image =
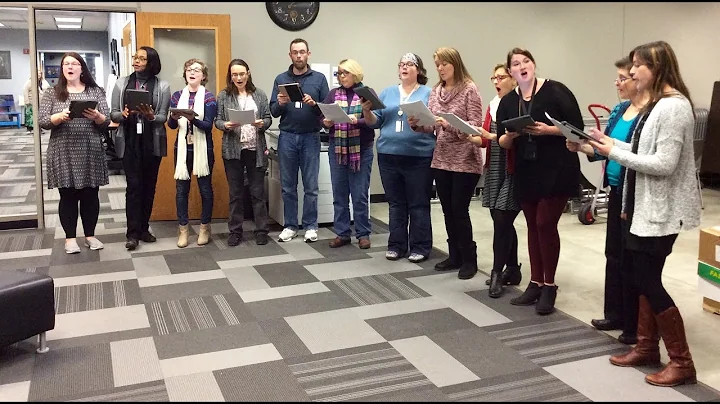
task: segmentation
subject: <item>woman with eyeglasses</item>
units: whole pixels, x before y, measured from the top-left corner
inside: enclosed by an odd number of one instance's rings
[[[189,229],[189,216],[188,207],[191,176],[196,175],[202,203],[200,230],[197,241],[198,245],[205,245],[209,243],[211,235],[210,222],[212,218],[213,203],[212,174],[214,163],[214,155],[212,133],[213,124],[217,115],[217,103],[214,94],[204,87],[208,80],[208,66],[203,62],[194,58],[185,62],[182,76],[186,84],[184,89],[173,93],[170,103],[171,109],[187,110],[170,113],[168,125],[171,129],[179,129],[174,152],[176,188],[176,206],[179,225],[177,246],[182,249],[188,245]]]
[[[170,88],[168,82],[157,77],[161,70],[161,62],[157,52],[153,47],[142,46],[133,57],[133,73],[117,80],[112,93],[111,110],[112,121],[119,124],[115,141],[117,155],[122,161],[127,184],[126,191],[126,207],[127,227],[125,248],[132,251],[137,248],[140,240],[149,243],[156,242],[156,237],[149,231],[149,222],[152,211],[158,174],[162,158],[167,155],[167,137],[165,125],[170,101]],[[148,91],[151,104],[141,104],[137,110],[130,110],[126,101],[130,90]]]
[[[505,64],[497,64],[495,68],[491,81],[496,88],[497,94],[490,102],[481,128],[477,128],[483,135],[467,137],[469,141],[486,148],[485,165],[485,177],[482,198],[482,206],[489,208],[494,227],[493,238],[493,264],[490,278],[485,283],[491,287],[487,290],[491,298],[500,298],[504,291],[503,286],[507,284],[518,285],[522,279],[522,275],[518,261],[518,240],[514,222],[521,209],[520,205],[514,195],[513,162],[513,155],[512,150],[507,150],[499,146],[497,142],[497,109],[501,98],[513,90],[517,84],[515,80],[510,74]]]
[[[108,171],[101,139],[101,132],[106,129],[110,122],[105,90],[96,84],[83,58],[76,52],[65,53],[60,61],[62,72],[57,85],[47,89],[41,101],[38,119],[41,128],[51,131],[46,157],[48,189],[58,188],[60,196],[58,212],[60,221],[66,235],[65,251],[68,255],[82,252],[76,241],[77,216],[81,216],[85,239],[85,246],[93,250],[101,250],[104,246],[94,235],[100,209],[100,204],[98,195],[99,187],[109,183]],[[73,102],[90,101],[96,103],[96,107],[83,109],[82,111],[70,110]]]
[[[398,74],[400,83],[384,89],[378,97],[386,107],[371,114],[364,114],[366,124],[372,128],[379,128],[379,135],[376,142],[379,172],[389,206],[389,239],[385,257],[389,260],[397,260],[407,255],[410,262],[421,262],[428,258],[432,249],[432,232],[430,210],[430,203],[432,188],[432,177],[430,167],[436,140],[434,134],[416,133],[411,129],[406,115],[400,108],[401,104],[420,101],[427,105],[431,90],[427,85],[428,77],[421,58],[413,53],[405,53],[398,62]]]
[[[252,203],[255,226],[256,245],[266,245],[268,241],[268,216],[265,192],[265,174],[268,162],[265,132],[273,122],[266,93],[254,85],[248,64],[243,59],[234,59],[229,64],[226,79],[226,88],[219,93],[217,101],[218,109],[215,126],[223,131],[222,146],[222,154],[229,191],[229,213],[228,228],[230,233],[227,244],[232,247],[239,245],[243,237],[245,178],[246,171]],[[241,124],[230,119],[230,109],[243,111],[254,110],[255,119],[253,123]]]
[[[617,340],[626,344],[635,344],[637,340],[638,292],[631,277],[629,254],[623,254],[623,246],[621,212],[622,205],[621,182],[621,165],[617,162],[599,154],[587,143],[580,144],[566,140],[568,149],[574,152],[580,151],[587,155],[590,161],[607,160],[604,172],[603,187],[609,187],[605,251],[606,259],[604,306],[604,319],[592,319],[591,324],[599,330],[624,330]],[[609,117],[604,134],[623,142],[628,142],[637,123],[640,110],[646,105],[649,99],[649,94],[646,90],[639,91],[636,81],[631,79],[630,72],[633,62],[626,56],[615,63],[618,76],[615,81],[619,98],[624,100],[615,107]]]
[[[518,84],[516,90],[508,93],[501,99],[497,113],[499,144],[506,149],[514,149],[514,193],[520,204],[526,220],[528,231],[528,247],[531,269],[531,280],[525,292],[520,296],[509,300],[512,305],[530,306],[535,305],[536,314],[545,315],[554,312],[558,288],[554,281],[560,254],[560,238],[558,230],[558,223],[570,197],[579,193],[580,167],[578,155],[567,150],[565,138],[561,131],[548,119],[547,115],[559,121],[565,121],[582,130],[584,123],[578,103],[573,93],[561,82],[537,77],[535,59],[529,51],[516,47],[507,54],[507,64],[511,74]],[[531,116],[535,123],[515,132],[505,127],[504,121],[526,115]]]

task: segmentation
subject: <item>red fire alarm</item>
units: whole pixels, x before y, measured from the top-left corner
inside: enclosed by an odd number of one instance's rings
[[[29,54],[29,50],[30,52],[29,48],[24,48],[23,50],[23,54]]]

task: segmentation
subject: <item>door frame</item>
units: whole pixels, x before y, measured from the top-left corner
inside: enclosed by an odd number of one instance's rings
[[[232,59],[230,14],[200,14],[178,13],[144,12],[136,12],[135,16],[136,30],[136,42],[138,46],[145,45],[154,47],[154,29],[211,30],[215,33],[215,72],[208,72],[215,75],[216,88],[211,90],[216,96],[225,86],[226,69]],[[168,155],[162,159],[156,188],[156,192],[151,221],[164,220],[177,220],[174,198],[171,204],[167,195],[175,195],[175,181],[172,175],[174,171],[174,146],[177,130],[170,129],[166,123]],[[214,191],[213,218],[227,218],[229,214],[229,193],[216,185],[223,183],[227,185],[222,157],[222,132],[213,126],[213,131],[215,162],[212,174],[212,179]],[[191,189],[189,199],[189,218],[192,220],[200,217],[200,199],[197,190],[197,182],[191,180]]]

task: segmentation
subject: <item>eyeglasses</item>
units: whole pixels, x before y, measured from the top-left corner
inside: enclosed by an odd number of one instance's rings
[[[346,71],[338,70],[338,76],[346,76],[351,74],[351,73]]]
[[[620,78],[616,78],[614,81],[615,84],[621,84],[628,80],[631,80],[631,78],[625,77],[618,77]]]
[[[241,72],[243,73],[232,73],[231,76],[233,78],[237,78],[244,77],[249,73],[245,72]]]
[[[498,75],[490,77],[491,82],[492,81],[498,81],[498,82],[503,80],[509,77],[509,75]]]
[[[146,62],[148,58],[140,56],[136,55],[133,55],[132,58],[133,60],[142,62]]]
[[[398,65],[399,68],[408,67],[408,68],[416,66],[416,64],[412,62],[400,62]]]
[[[185,71],[188,73],[200,73],[202,72],[202,68],[187,68]]]
[[[64,62],[63,65],[64,66],[68,67],[67,66],[79,67],[82,65],[78,62]]]

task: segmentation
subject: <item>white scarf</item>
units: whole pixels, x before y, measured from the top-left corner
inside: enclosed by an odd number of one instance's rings
[[[497,94],[489,103],[490,114],[492,118],[493,119],[491,120],[496,122],[496,113],[501,99]]]
[[[201,177],[209,175],[209,166],[207,154],[207,144],[205,131],[194,125],[193,132],[194,155],[193,158],[193,174]],[[178,121],[179,128],[178,135],[178,152],[174,178],[180,180],[190,180],[190,175],[188,171],[186,162],[187,156],[187,142],[186,137],[188,130],[188,121],[185,117],[181,117]],[[196,120],[204,120],[205,87],[201,85],[195,95],[193,109],[197,115]],[[180,98],[178,102],[177,108],[184,109],[189,108],[189,86],[186,86],[183,90]]]

